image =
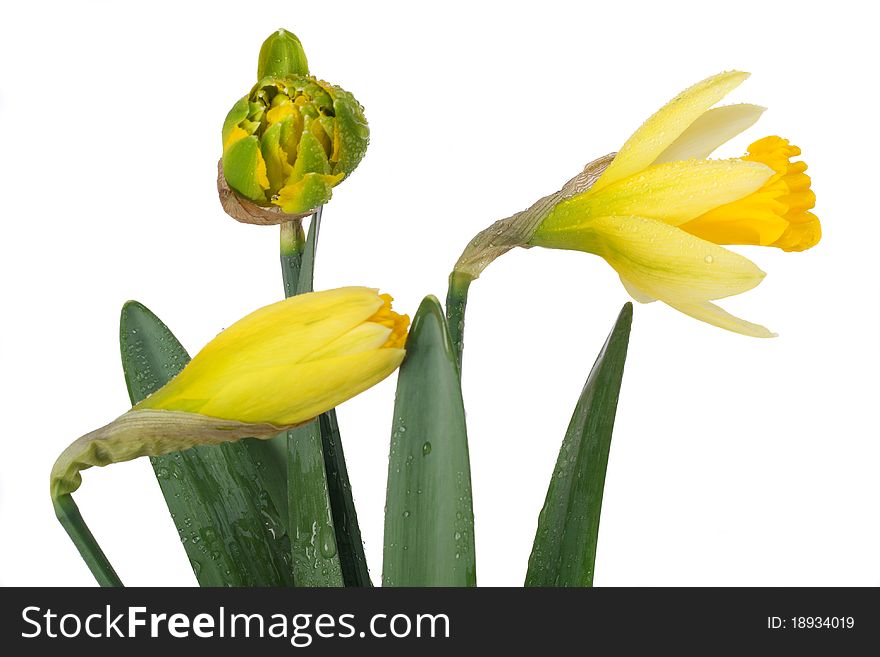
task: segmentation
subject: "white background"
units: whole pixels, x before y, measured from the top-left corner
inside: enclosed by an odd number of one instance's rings
[[[139,299],[160,315],[193,353],[234,319],[281,296],[276,229],[240,225],[222,213],[214,191],[221,125],[228,109],[252,84],[261,40],[281,25],[300,35],[314,73],[353,92],[365,106],[373,135],[367,157],[326,208],[317,272],[318,288],[363,283],[393,293],[398,308],[412,313],[425,293],[445,297],[446,276],[464,245],[478,230],[555,190],[587,161],[617,148],[645,118],[678,91],[709,75],[735,67],[754,74],[730,99],[770,107],[758,125],[719,154],[739,156],[751,140],[777,133],[800,145],[811,169],[825,236],[817,248],[801,254],[743,247],[769,276],[758,289],[723,303],[727,309],[779,332],[779,339],[759,341],[703,325],[660,304],[637,307],[608,473],[595,580],[598,585],[880,585],[880,498],[877,375],[880,359],[880,280],[878,276],[876,15],[868,3],[669,2],[655,3],[445,3],[261,2],[249,3],[18,3],[0,23],[0,189],[2,193],[0,368],[3,455],[0,461],[0,583],[7,585],[93,584],[92,578],[53,516],[47,487],[50,464],[69,441],[123,413],[129,405],[117,353],[118,312],[125,299]],[[585,254],[532,249],[499,259],[471,289],[464,372],[476,517],[478,580],[481,585],[520,585],[557,450],[581,386],[626,294],[605,262]],[[132,585],[193,585],[195,581],[146,459],[87,472],[76,500],[125,583]],[[386,466],[395,376],[338,410],[373,581],[380,580]]]

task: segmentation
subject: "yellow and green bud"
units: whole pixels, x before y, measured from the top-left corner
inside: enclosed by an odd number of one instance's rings
[[[275,223],[291,220],[289,215],[307,216],[332,197],[332,188],[346,178],[357,166],[365,154],[369,138],[369,128],[361,106],[351,93],[309,75],[305,55],[296,36],[280,29],[263,44],[257,71],[262,77],[249,93],[235,104],[227,115],[222,132],[222,181],[241,199],[263,208],[278,208],[282,214]],[[267,220],[253,223],[273,223]]]

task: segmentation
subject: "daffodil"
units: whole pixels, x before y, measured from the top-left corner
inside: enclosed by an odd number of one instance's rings
[[[290,32],[279,30],[268,38],[261,49],[258,68],[258,81],[248,94],[235,103],[227,116],[222,129],[222,158],[218,185],[223,206],[235,219],[252,223],[282,223],[294,217],[306,217],[331,198],[333,188],[354,171],[365,154],[369,138],[369,128],[361,106],[352,94],[336,86],[309,75],[307,60],[298,39]]]
[[[781,137],[766,137],[753,143],[744,157],[732,159],[707,159],[718,147],[756,123],[764,108],[747,104],[712,107],[749,76],[737,71],[715,75],[687,89],[649,118],[627,141],[617,154],[597,160],[555,194],[540,200],[531,209],[499,222],[473,240],[454,270],[450,298],[464,298],[461,292],[493,258],[514,246],[535,246],[584,251],[601,256],[616,270],[628,292],[639,302],[661,301],[686,314],[710,324],[750,336],[767,337],[774,335],[762,326],[735,317],[711,302],[755,288],[765,275],[752,261],[719,245],[771,245],[787,251],[802,251],[815,245],[822,235],[818,218],[810,212],[816,202],[804,162],[792,161],[801,151]]]
[[[205,346],[175,378],[114,422],[75,441],[58,457],[51,476],[53,498],[73,492],[81,485],[80,470],[147,455],[159,455],[203,444],[214,444],[246,437],[269,438],[282,430],[303,424],[381,381],[397,368],[403,359],[409,318],[391,310],[391,297],[363,287],[351,287],[296,296],[259,309],[230,326]]]

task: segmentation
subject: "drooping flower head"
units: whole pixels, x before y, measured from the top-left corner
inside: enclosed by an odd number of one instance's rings
[[[791,162],[801,151],[780,137],[767,137],[752,144],[747,155],[738,159],[706,160],[714,150],[756,122],[764,108],[742,104],[709,109],[749,76],[745,73],[731,72],[713,76],[684,91],[650,118],[628,140],[589,189],[560,201],[543,219],[529,241],[531,245],[587,251],[602,256],[617,271],[630,294],[638,301],[660,300],[693,317],[727,329],[758,337],[772,336],[766,328],[729,315],[710,301],[744,292],[758,285],[765,275],[751,261],[717,245],[734,244],[776,246],[787,251],[802,251],[815,245],[822,235],[818,218],[809,211],[816,203],[804,162]]]
[[[787,251],[802,251],[815,245],[822,235],[819,219],[810,211],[816,202],[804,161],[792,161],[801,151],[781,137],[766,137],[753,143],[745,156],[733,159],[706,159],[719,147],[754,124],[765,109],[747,104],[712,107],[749,76],[735,71],[712,76],[681,93],[651,117],[628,139],[619,152],[592,162],[558,192],[537,201],[531,208],[501,221],[481,233],[467,246],[453,273],[460,285],[476,278],[491,261],[514,246],[534,246],[585,251],[601,256],[616,270],[628,292],[639,302],[660,300],[686,314],[719,327],[759,338],[774,335],[765,328],[730,315],[711,301],[747,291],[759,284],[765,274],[746,258],[720,246],[724,244],[774,246]]]
[[[234,323],[205,346],[171,381],[108,425],[79,438],[66,448],[53,467],[50,483],[53,499],[74,492],[81,484],[81,470],[146,456],[156,456],[201,445],[218,444],[247,437],[269,439],[281,430],[305,423],[385,379],[404,359],[409,318],[391,310],[391,297],[369,288],[349,287],[299,295],[259,309]]]

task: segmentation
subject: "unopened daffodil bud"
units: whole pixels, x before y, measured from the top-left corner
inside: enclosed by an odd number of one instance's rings
[[[309,71],[307,59],[300,40],[292,33],[282,28],[271,35],[265,40],[259,52],[258,61],[257,79],[260,80],[267,76],[280,77],[291,75],[308,75]]]
[[[719,245],[739,244],[774,246],[787,251],[802,251],[815,245],[821,237],[820,220],[810,212],[816,202],[805,162],[791,161],[801,150],[779,137],[766,137],[750,145],[747,155],[734,159],[706,159],[714,150],[755,123],[763,111],[760,106],[741,104],[711,108],[749,76],[735,71],[712,76],[681,93],[644,123],[618,152],[594,162],[556,193],[540,200],[528,210],[500,222],[475,238],[462,255],[454,273],[465,282],[476,278],[494,257],[515,246],[533,246],[584,251],[601,256],[616,270],[628,292],[641,303],[659,300],[686,314],[719,327],[755,337],[773,336],[765,327],[732,316],[711,301],[747,291],[760,283],[765,274],[749,260]]]
[[[81,485],[80,470],[149,455],[155,456],[206,444],[214,444],[248,437],[269,438],[284,430],[307,422],[388,377],[403,361],[409,318],[391,310],[391,297],[369,288],[350,287],[295,296],[257,310],[227,328],[204,347],[175,378],[112,423],[75,441],[59,457],[51,474],[52,497],[71,493]]]
[[[224,208],[234,218],[248,223],[277,224],[308,216],[331,198],[333,188],[353,172],[367,151],[369,128],[361,106],[351,93],[308,74],[306,58],[298,39],[289,32],[280,29],[264,43],[259,59],[257,84],[231,108],[222,128],[223,153],[217,185]]]

